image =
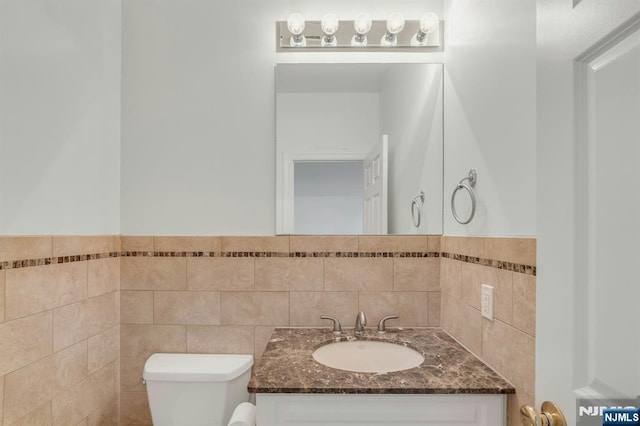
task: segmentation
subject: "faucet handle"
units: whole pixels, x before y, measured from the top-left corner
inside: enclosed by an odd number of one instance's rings
[[[381,319],[378,324],[377,331],[377,333],[382,334],[386,332],[385,322],[388,320],[400,318],[396,315],[389,315],[391,316],[386,316]]]
[[[332,320],[333,322],[333,334],[339,335],[342,333],[341,326],[341,325],[338,319],[331,316],[325,315],[321,315],[320,317],[321,319],[325,319]]]

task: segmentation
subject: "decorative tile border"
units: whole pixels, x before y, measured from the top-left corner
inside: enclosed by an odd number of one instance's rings
[[[537,267],[528,265],[518,264],[502,261],[487,259],[464,255],[441,252],[441,257],[454,260],[496,268],[524,274],[536,276],[537,272]]]
[[[30,267],[51,265],[75,262],[101,259],[108,258],[116,258],[121,256],[121,252],[108,252],[106,253],[89,254],[66,256],[32,259],[0,262],[0,270],[16,269]]]
[[[145,251],[124,251],[122,252],[114,252],[57,257],[21,260],[0,262],[0,270],[13,269],[83,261],[120,257],[208,257],[259,258],[271,257],[284,258],[301,258],[316,257],[339,258],[444,258],[530,275],[536,276],[537,268],[533,266],[450,253],[444,252],[294,252],[290,253],[278,252],[222,252],[200,251],[169,251],[165,252]]]

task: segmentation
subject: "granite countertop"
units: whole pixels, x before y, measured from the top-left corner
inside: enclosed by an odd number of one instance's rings
[[[357,338],[364,340],[388,341],[413,348],[425,356],[425,361],[417,367],[404,371],[385,373],[362,373],[339,370],[322,365],[312,358],[313,351],[320,346],[337,341],[354,340],[353,330],[347,330],[337,339],[328,328],[277,328],[272,335],[263,355],[254,365],[248,388],[250,393],[307,393],[352,394],[514,394],[515,388],[463,347],[445,332],[438,328],[408,328],[388,329],[387,333],[381,336],[374,330],[367,330],[365,335]]]

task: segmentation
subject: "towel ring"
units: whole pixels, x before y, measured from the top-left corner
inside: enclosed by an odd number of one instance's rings
[[[419,228],[421,221],[421,215],[422,205],[424,202],[424,193],[425,192],[421,191],[417,196],[413,198],[411,205],[411,212],[412,222],[415,228]],[[420,203],[417,201],[420,200]]]
[[[476,182],[477,178],[477,174],[475,170],[471,169],[466,177],[461,180],[454,190],[451,197],[451,210],[454,217],[457,222],[464,225],[469,223],[473,218],[475,214],[476,206],[476,198],[474,189]],[[455,197],[457,193],[460,189],[465,189],[468,193],[471,199],[471,212],[468,218],[464,220],[460,218],[456,211],[455,206]],[[462,183],[468,180],[468,183]]]

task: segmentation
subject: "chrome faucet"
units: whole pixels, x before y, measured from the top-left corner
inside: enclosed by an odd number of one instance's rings
[[[361,311],[356,315],[354,335],[363,335],[365,331],[364,326],[366,326],[366,317],[363,311]]]

